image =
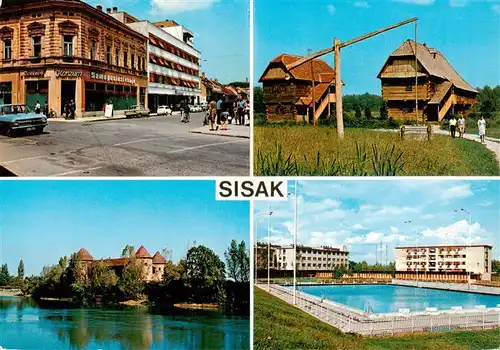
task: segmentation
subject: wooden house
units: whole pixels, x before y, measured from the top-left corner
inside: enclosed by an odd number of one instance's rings
[[[301,59],[301,56],[297,56],[285,54],[281,54],[270,62],[260,79],[259,82],[263,84],[263,102],[266,106],[266,117],[268,121],[315,121],[323,114],[330,113],[331,103],[335,102],[335,91],[334,87],[335,79],[334,71],[326,62],[317,59],[303,64],[290,70],[287,69],[286,66]],[[313,104],[315,104],[315,115],[313,112]]]
[[[415,45],[415,41],[407,40],[389,56],[378,76],[382,82],[382,96],[387,104],[389,117],[399,120],[416,120],[417,116],[415,112],[416,102],[418,100],[418,119],[429,122],[440,122],[448,113],[463,114],[476,103],[476,98],[478,91],[471,87],[455,70],[443,55],[438,51],[423,44]],[[417,68],[416,70],[415,50],[416,48]]]

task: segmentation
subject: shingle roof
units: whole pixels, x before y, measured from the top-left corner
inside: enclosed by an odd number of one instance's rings
[[[107,265],[107,266],[114,267],[125,266],[130,260],[130,258],[112,258],[110,259],[104,259],[101,261]]]
[[[153,257],[153,264],[166,264],[167,260],[162,256],[160,252],[156,252],[154,256]]]
[[[81,248],[77,253],[77,255],[80,259],[82,261],[93,261],[94,259],[90,254],[85,248]]]
[[[443,99],[446,95],[453,85],[450,81],[446,81],[438,87],[430,101],[427,103],[432,104],[440,104]]]
[[[317,59],[305,63],[288,71],[286,66],[297,61],[304,57],[298,56],[286,54],[281,54],[272,60],[266,69],[259,81],[272,80],[280,80],[285,79],[288,72],[294,79],[311,81],[313,76],[313,72],[310,65],[314,68],[314,78],[315,82],[322,82],[331,83],[335,78],[334,70],[325,61]]]
[[[317,103],[321,98],[330,85],[329,83],[320,83],[314,86],[314,98]],[[297,103],[295,104],[299,104],[310,105],[312,102],[312,89],[311,91],[307,97],[301,97]]]
[[[471,87],[456,71],[447,60],[442,53],[434,49],[421,44],[415,45],[415,41],[408,39],[392,53],[379,74],[380,78],[383,70],[383,69],[391,57],[415,56],[415,47],[417,51],[417,59],[427,72],[432,76],[438,77],[452,82],[455,87],[464,90],[477,93],[478,91]]]
[[[144,246],[141,246],[136,253],[135,256],[139,258],[151,258],[150,254],[149,253],[145,248]]]

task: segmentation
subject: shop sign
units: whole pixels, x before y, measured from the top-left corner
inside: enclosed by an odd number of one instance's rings
[[[57,78],[79,78],[83,76],[83,75],[82,71],[76,71],[60,70],[56,70],[55,73]]]
[[[120,76],[110,75],[100,73],[92,72],[91,71],[90,77],[91,79],[100,80],[111,82],[122,83],[126,83],[136,85],[136,80],[132,78],[128,78]]]
[[[44,77],[46,72],[45,70],[33,70],[31,71],[22,71],[21,73],[21,77],[25,78],[29,78]]]

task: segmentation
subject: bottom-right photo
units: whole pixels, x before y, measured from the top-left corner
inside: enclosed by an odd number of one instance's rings
[[[359,180],[301,180],[288,182],[288,201],[254,203],[254,349],[402,349],[498,349],[500,341],[500,180],[468,180],[448,178],[444,179]]]

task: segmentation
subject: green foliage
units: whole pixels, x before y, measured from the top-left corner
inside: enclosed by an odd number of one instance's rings
[[[125,266],[123,270],[122,275],[118,283],[118,288],[124,300],[135,300],[139,299],[142,295],[144,291],[144,285],[141,280],[142,272],[142,265],[135,258],[131,258],[129,262]]]
[[[241,241],[239,245],[235,240],[232,240],[231,245],[224,254],[226,261],[228,276],[231,279],[236,282],[249,282],[250,276],[250,257],[247,251],[246,246],[244,241]]]
[[[396,129],[400,127],[399,123],[391,118],[378,119],[374,118],[362,118],[360,113],[359,117],[353,116],[350,114],[345,113],[343,119],[345,128],[351,128],[374,129]],[[337,122],[336,118],[319,119],[319,125],[325,127],[337,127]]]
[[[493,272],[500,275],[500,261],[498,260],[492,260],[492,272]]]
[[[223,286],[225,279],[225,265],[212,250],[204,246],[193,247],[188,251],[186,260],[187,272],[187,284],[191,291],[191,300],[195,302],[209,303],[212,302],[218,302],[224,299]]]
[[[18,266],[18,278],[19,280],[23,280],[24,278],[25,269],[23,260],[21,259]]]
[[[265,105],[263,102],[263,92],[261,87],[254,87],[253,103],[253,107],[254,115],[260,113],[264,114],[265,112]]]
[[[389,272],[394,273],[395,271],[395,263],[391,261],[388,265],[378,264],[371,265],[364,261],[359,262],[349,261],[348,268],[348,273],[371,272]]]
[[[493,88],[487,85],[483,88],[478,89],[479,92],[477,98],[478,103],[472,108],[468,116],[477,119],[480,115],[487,119],[490,119],[496,117],[498,118],[500,113],[500,85]]]
[[[362,117],[362,113],[361,106],[357,105],[355,107],[355,117],[356,119],[360,119]]]
[[[121,253],[121,257],[130,257],[134,256],[135,248],[136,247],[132,246],[126,245],[123,249]]]
[[[9,273],[8,266],[6,263],[0,266],[0,286],[6,286],[11,282],[12,278]]]
[[[365,108],[364,113],[365,118],[369,119],[372,118],[371,110],[369,108]]]
[[[250,86],[248,82],[242,82],[234,81],[236,82],[232,82],[226,85],[229,85],[233,87],[245,88],[249,88],[249,86]]]
[[[382,120],[387,120],[388,118],[388,112],[387,103],[384,101],[381,105],[379,109],[379,119]]]
[[[343,95],[343,105],[344,111],[348,112],[352,111],[369,109],[371,111],[375,111],[379,110],[381,106],[384,102],[381,96],[365,93],[366,94],[354,95]]]

